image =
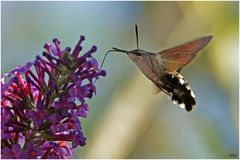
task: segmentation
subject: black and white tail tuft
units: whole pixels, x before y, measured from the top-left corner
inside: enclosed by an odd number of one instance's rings
[[[161,77],[161,81],[157,86],[165,92],[170,95],[174,103],[178,103],[181,108],[185,108],[187,111],[191,111],[192,110],[194,105],[196,105],[195,96],[193,92],[190,87],[186,81],[183,76],[182,77],[179,73],[175,74],[171,74],[167,73]]]

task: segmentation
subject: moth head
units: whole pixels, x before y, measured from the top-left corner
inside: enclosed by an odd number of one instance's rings
[[[143,56],[142,55],[146,53],[146,51],[138,49],[134,49],[136,50],[132,50],[128,52],[128,55],[131,60],[135,62],[136,62],[143,58]]]
[[[133,50],[129,51],[120,49],[113,47],[113,49],[112,47],[113,51],[118,52],[126,53],[132,61],[136,62],[143,57],[141,56],[146,53],[146,51],[138,49]]]

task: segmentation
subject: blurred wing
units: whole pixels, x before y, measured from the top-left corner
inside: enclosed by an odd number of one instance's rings
[[[207,36],[198,39],[173,48],[162,51],[156,54],[156,57],[157,59],[162,61],[164,66],[168,71],[173,72],[174,72],[180,69],[185,65],[189,63],[197,54],[198,52],[208,44],[212,37],[213,36]]]

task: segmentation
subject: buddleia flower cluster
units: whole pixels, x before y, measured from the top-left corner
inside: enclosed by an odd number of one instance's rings
[[[83,134],[81,123],[79,118],[86,118],[88,113],[89,107],[86,100],[92,98],[96,93],[96,87],[93,82],[101,76],[105,76],[106,72],[100,69],[97,60],[91,55],[98,49],[95,45],[89,50],[81,55],[82,49],[81,43],[85,40],[84,36],[80,36],[80,38],[73,50],[69,47],[61,49],[59,39],[53,39],[53,43],[46,43],[44,46],[45,50],[41,56],[38,55],[33,62],[29,62],[24,66],[19,66],[14,70],[6,74],[1,77],[1,158],[21,159],[26,158],[30,159],[35,158],[49,158],[53,159],[57,158],[69,158],[72,154],[73,150],[78,146],[84,146],[87,140]]]

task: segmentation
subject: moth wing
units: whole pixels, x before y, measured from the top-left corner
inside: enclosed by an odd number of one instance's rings
[[[158,94],[161,90],[156,84],[152,83],[152,93],[154,94]]]
[[[199,38],[199,39],[188,42],[182,45],[180,45],[176,47],[164,50],[156,54],[156,58],[159,60],[161,59],[165,68],[170,72],[174,72],[180,69],[185,65],[189,63],[197,54],[198,52],[208,44],[212,37],[213,36],[207,36],[205,37]]]

